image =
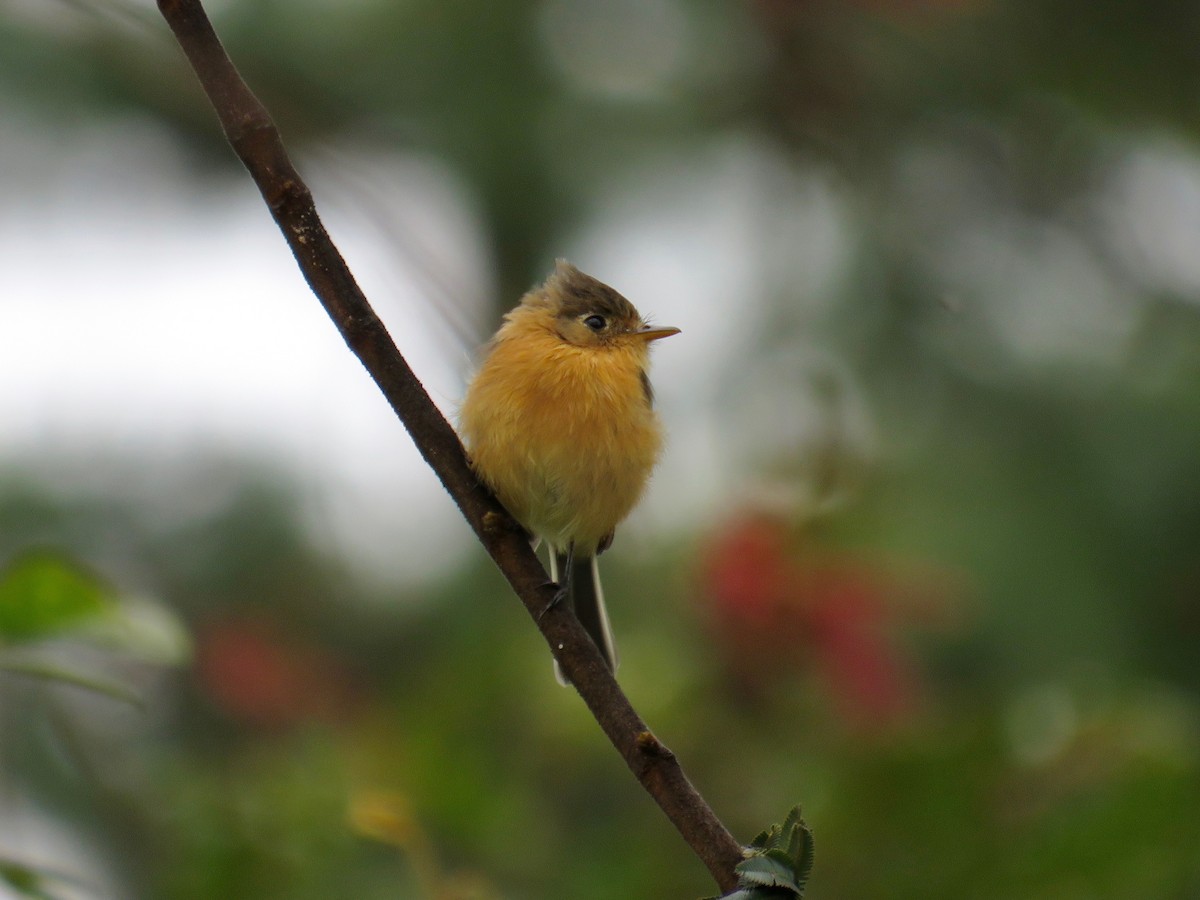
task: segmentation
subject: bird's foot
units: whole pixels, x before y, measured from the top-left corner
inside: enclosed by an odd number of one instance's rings
[[[548,581],[542,586],[545,588],[554,588],[554,594],[553,595],[538,615],[537,620],[539,624],[546,614],[556,607],[563,603],[567,598],[568,592],[566,587],[553,581]]]

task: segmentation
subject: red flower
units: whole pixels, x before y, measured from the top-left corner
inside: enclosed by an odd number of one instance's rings
[[[789,524],[774,515],[752,512],[739,517],[717,535],[706,552],[703,577],[711,600],[710,615],[715,639],[730,670],[743,684],[760,687],[789,668],[821,677],[845,718],[869,726],[895,722],[914,708],[921,688],[912,666],[896,644],[893,597],[903,592],[889,579],[879,575],[859,559],[843,559],[808,548],[799,548]]]
[[[283,633],[277,622],[263,618],[232,618],[212,623],[200,629],[196,645],[196,672],[200,688],[225,715],[249,724],[264,727],[281,727],[307,720],[339,718],[345,712],[354,692],[348,674],[336,659],[326,651]]]

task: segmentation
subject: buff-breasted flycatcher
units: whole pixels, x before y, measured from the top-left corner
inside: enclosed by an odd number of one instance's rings
[[[476,473],[531,535],[548,543],[551,575],[614,671],[616,655],[595,559],[611,544],[616,527],[638,502],[661,451],[663,437],[647,372],[650,342],[680,332],[676,327],[649,327],[625,296],[562,260],[551,276],[507,314],[465,396],[460,413],[461,431]]]

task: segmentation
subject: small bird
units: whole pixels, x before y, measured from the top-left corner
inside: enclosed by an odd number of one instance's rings
[[[614,672],[617,659],[595,559],[611,544],[615,529],[637,503],[662,450],[663,436],[648,375],[650,342],[679,333],[679,328],[649,326],[625,296],[561,259],[546,282],[525,295],[519,305],[507,313],[465,395],[460,412],[460,428],[475,472],[533,538],[549,544],[550,574]],[[568,683],[555,663],[558,681]]]

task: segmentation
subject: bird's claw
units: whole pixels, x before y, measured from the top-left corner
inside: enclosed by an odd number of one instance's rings
[[[547,613],[564,602],[568,596],[568,592],[566,587],[555,582],[549,581],[543,586],[554,588],[555,591],[552,597],[538,615],[537,620],[539,624]]]

